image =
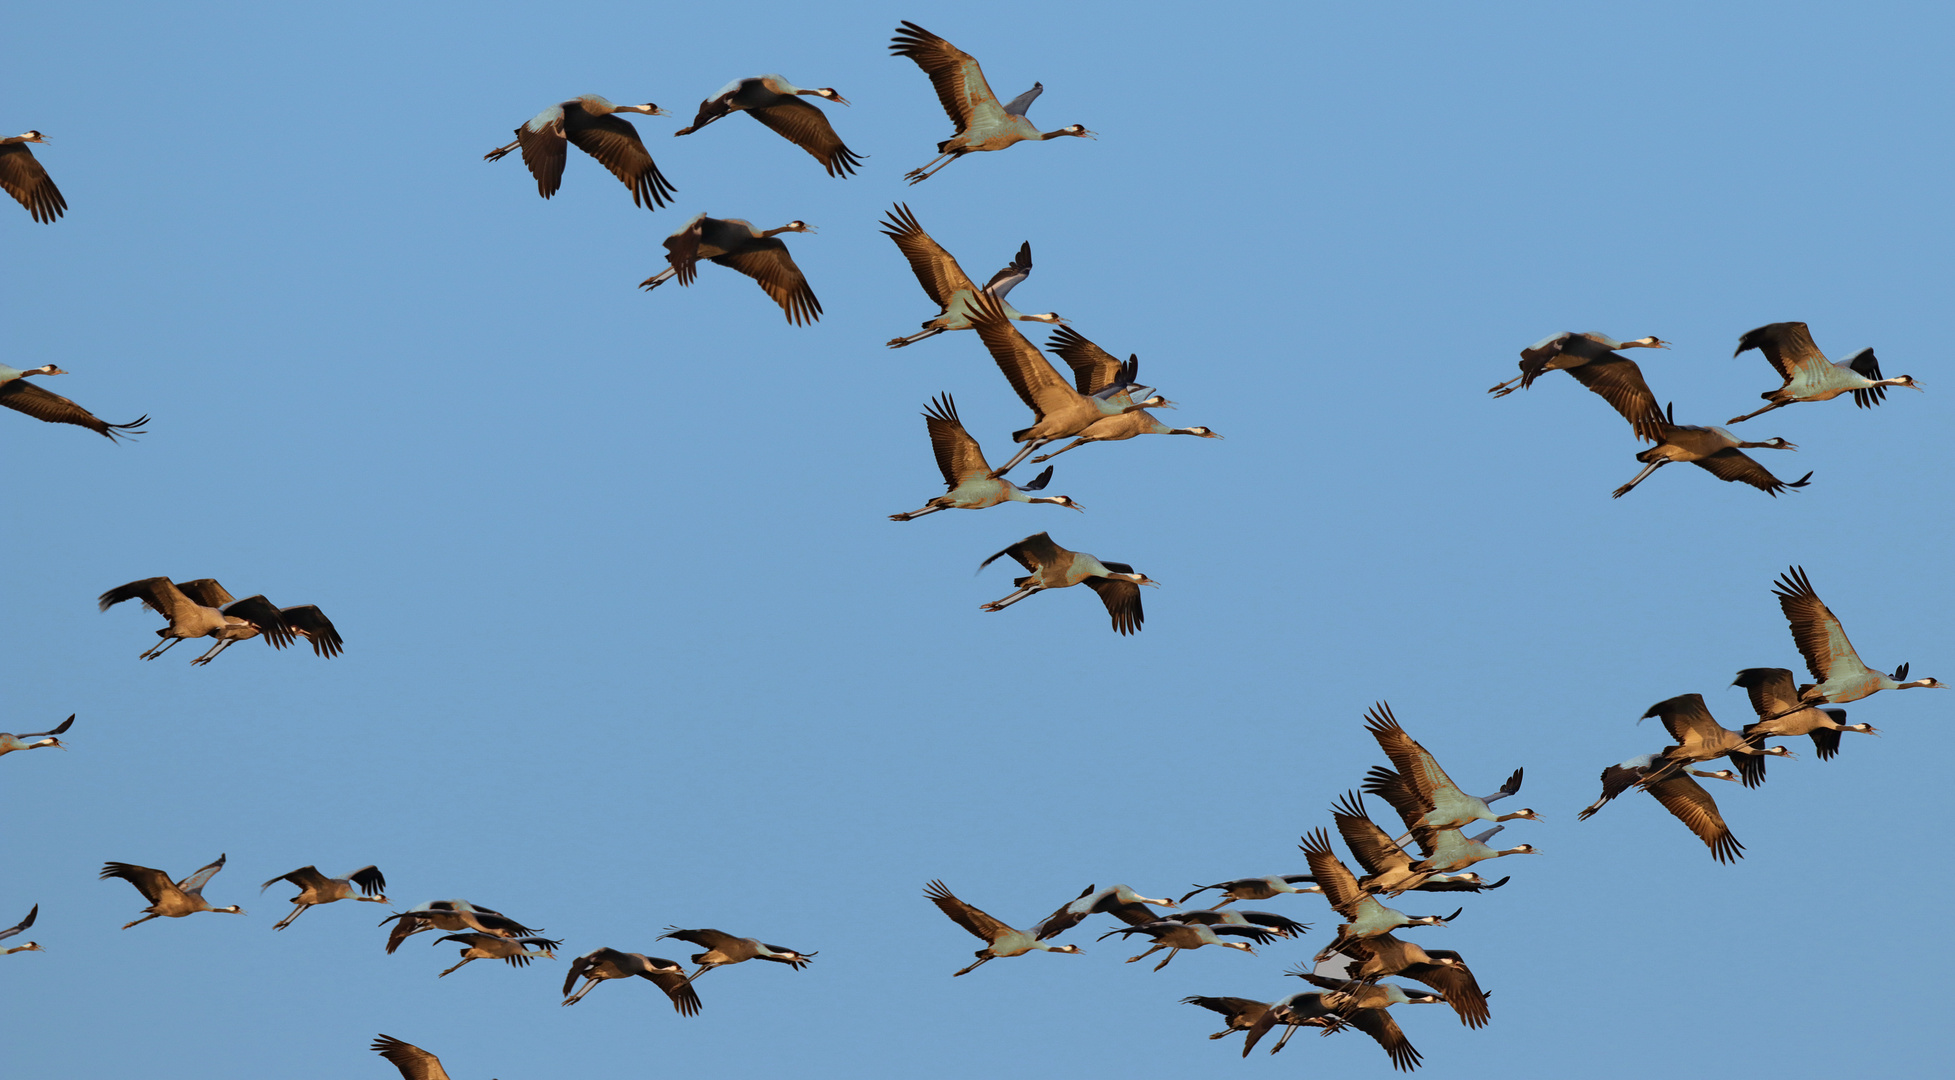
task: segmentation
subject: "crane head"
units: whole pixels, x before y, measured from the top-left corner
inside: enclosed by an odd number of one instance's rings
[[[1062,129],[1055,134],[1087,138],[1097,140],[1097,135],[1082,125],[1074,124]]]
[[[1058,953],[1078,954],[1084,952],[1077,944],[1067,944],[1069,945],[1057,946],[1046,951]]]
[[[1622,342],[1623,347],[1640,347],[1669,349],[1671,344],[1652,335],[1631,341]]]
[[[30,130],[17,137],[24,142],[46,143],[50,141],[43,134],[36,130]]]
[[[48,364],[35,369],[22,372],[23,375],[56,375],[67,374],[68,372],[53,364]]]
[[[851,104],[833,88],[820,88],[806,92],[815,96],[847,106]]]
[[[653,116],[670,114],[653,103],[649,102],[637,105],[618,106],[619,111],[631,111]]]

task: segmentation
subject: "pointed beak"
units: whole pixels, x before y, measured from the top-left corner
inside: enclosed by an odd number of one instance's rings
[[[833,96],[828,99],[848,107],[852,104],[837,92],[833,91],[831,87],[830,92]]]
[[[1086,509],[1075,501],[1068,505],[1072,508],[1079,512],[1084,513]]]

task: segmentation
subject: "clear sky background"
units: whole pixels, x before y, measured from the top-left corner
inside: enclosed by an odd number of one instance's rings
[[[1369,1039],[1305,1037],[1245,1064],[1185,994],[1279,997],[1338,921],[1316,896],[1253,903],[1316,923],[1302,941],[1185,954],[1156,975],[1092,920],[1071,933],[1086,955],[1014,958],[951,981],[979,944],[920,897],[928,879],[1023,927],[1095,883],[1177,896],[1193,883],[1306,869],[1295,841],[1381,757],[1360,719],[1381,698],[1469,791],[1526,767],[1521,803],[1546,816],[1502,834],[1543,852],[1485,867],[1515,879],[1418,941],[1461,950],[1492,995],[1493,1025],[1469,1032],[1446,1009],[1397,1010],[1435,1075],[1548,1076],[1921,1074],[1946,1064],[1945,1008],[1931,975],[1945,870],[1950,694],[1887,693],[1848,708],[1885,737],[1848,736],[1838,760],[1774,762],[1764,789],[1714,791],[1748,857],[1729,867],[1641,794],[1577,824],[1603,766],[1662,746],[1650,703],[1694,690],[1729,727],[1751,719],[1736,669],[1799,664],[1769,583],[1801,563],[1871,665],[1955,680],[1950,604],[1949,19],[1933,5],[1364,5],[660,5],[42,5],[13,15],[0,127],[52,136],[37,152],[71,205],[52,227],[0,204],[7,364],[69,369],[48,385],[114,422],[152,414],[148,436],[126,445],[5,413],[8,667],[0,729],[43,730],[75,711],[71,747],[0,760],[0,921],[40,904],[39,953],[7,957],[0,978],[14,1076],[389,1077],[366,1043],[383,1031],[436,1051],[459,1080],[590,1075],[817,1076],[1388,1074]],[[945,391],[996,461],[1028,416],[971,333],[884,350],[935,312],[876,220],[899,198],[980,279],[1029,239],[1038,268],[1011,298],[1143,363],[1143,376],[1227,441],[1146,438],[1067,453],[1051,485],[1089,510],[1015,506],[887,522],[941,491],[918,411]],[[1928,391],[1791,407],[1741,426],[1801,446],[1760,460],[1811,487],[1775,498],[1680,465],[1611,500],[1638,467],[1628,426],[1565,375],[1494,401],[1522,346],[1562,329],[1664,337],[1675,349],[1632,354],[1681,422],[1721,423],[1779,382],[1739,333],[1798,319],[1836,359],[1865,344]],[[291,889],[255,885],[308,862],[336,875],[375,862],[397,907],[464,896],[567,939],[560,959],[518,970],[414,942],[386,957],[378,906],[340,902],[273,933]],[[157,620],[132,604],[98,615],[100,591],[155,574],[324,607],[347,639],[339,660],[245,643],[198,670],[196,642],[142,664]],[[906,17],[979,56],[1001,96],[1044,82],[1032,119],[1101,134],[966,158],[915,189],[899,181],[952,132],[920,70],[885,48]],[[679,197],[653,214],[579,151],[547,203],[517,159],[480,160],[541,107],[585,91],[673,112],[635,122]],[[605,984],[574,1010],[555,1005],[568,958],[600,945],[683,958],[663,926],[710,926],[821,954],[806,972],[753,963],[702,978],[703,1016],[682,1020],[648,984]],[[696,212],[820,228],[787,241],[827,311],[816,327],[792,328],[753,283],[717,266],[646,296],[665,236]],[[1044,529],[1159,580],[1143,634],[1121,639],[1084,588],[981,614],[1016,571],[980,559]],[[865,167],[844,180],[746,117],[673,140],[702,98],[734,77],[773,71],[852,100],[826,111]],[[143,906],[129,885],[94,880],[107,859],[188,871],[228,852],[207,898],[251,911],[118,928]]]

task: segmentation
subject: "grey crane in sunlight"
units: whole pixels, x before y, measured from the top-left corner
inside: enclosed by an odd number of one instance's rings
[[[1091,884],[1074,900],[1040,921],[1034,929],[1034,936],[1040,940],[1050,939],[1069,929],[1093,914],[1111,914],[1132,926],[1160,920],[1162,916],[1147,906],[1179,907],[1175,901],[1168,899],[1153,899],[1142,896],[1124,883],[1098,890]]]
[[[617,105],[598,95],[588,93],[547,108],[514,131],[517,139],[484,155],[484,160],[496,161],[520,147],[523,161],[536,180],[540,196],[548,200],[559,190],[569,145],[575,145],[608,169],[630,190],[635,204],[653,211],[665,204],[677,192],[658,169],[634,126],[616,114],[629,112],[652,116],[667,114],[655,104]]]
[[[1407,916],[1401,911],[1386,906],[1360,887],[1356,878],[1335,854],[1326,831],[1319,828],[1303,836],[1299,844],[1326,900],[1346,921],[1339,929],[1336,937],[1319,955],[1319,959],[1339,951],[1349,941],[1385,934],[1404,926],[1444,926],[1461,913],[1462,908],[1447,916]]]
[[[742,219],[713,219],[702,213],[689,220],[663,242],[669,266],[639,284],[647,292],[675,276],[681,286],[690,286],[696,278],[696,261],[706,259],[751,277],[781,308],[790,324],[805,325],[818,321],[823,310],[808,281],[777,234],[789,232],[812,233],[816,230],[798,219],[775,229],[762,230]]]
[[[217,644],[191,662],[195,665],[207,664],[235,642],[261,636],[275,649],[282,649],[302,635],[310,642],[316,655],[330,659],[342,652],[343,642],[335,627],[314,604],[280,609],[260,594],[236,601],[214,578],[176,584],[164,576],[130,582],[103,593],[97,602],[102,611],[129,599],[141,599],[143,606],[163,616],[169,624],[155,633],[163,640],[139,657],[153,660],[182,639],[211,636]]]
[[[924,416],[935,459],[948,489],[918,510],[890,515],[891,521],[908,521],[944,509],[983,509],[1009,501],[1056,504],[1083,512],[1083,508],[1068,496],[1030,496],[1025,493],[1043,490],[1054,472],[1051,466],[1022,487],[994,474],[976,440],[963,427],[950,394],[943,394],[927,406]]]
[[[922,323],[922,332],[889,340],[886,347],[899,348],[946,332],[971,328],[969,303],[980,291],[999,300],[1008,319],[1061,325],[1065,320],[1055,312],[1030,314],[1019,311],[1004,300],[1011,290],[1030,276],[1033,266],[1029,242],[1023,242],[1014,260],[994,274],[981,289],[964,272],[953,256],[926,232],[906,204],[897,203],[881,226],[905,257],[924,291],[940,308],[938,315]]]
[[[1742,730],[1745,737],[1756,742],[1772,737],[1787,738],[1806,735],[1812,739],[1819,760],[1828,760],[1837,755],[1842,731],[1878,735],[1878,729],[1867,723],[1845,724],[1845,709],[1808,707],[1800,702],[1792,671],[1782,668],[1747,668],[1739,671],[1732,685],[1745,688],[1759,721],[1745,726]]]
[[[1313,875],[1293,874],[1243,878],[1207,885],[1199,885],[1178,900],[1184,904],[1193,897],[1208,890],[1221,890],[1222,898],[1209,910],[1215,910],[1238,900],[1261,900],[1292,893],[1320,893],[1324,890],[1316,884]],[[1296,887],[1299,882],[1311,883],[1304,887]]]
[[[1921,389],[1910,375],[1882,378],[1877,358],[1871,348],[1863,348],[1839,363],[1831,361],[1817,348],[1804,322],[1780,322],[1759,327],[1743,334],[1733,357],[1757,348],[1784,380],[1780,388],[1759,395],[1770,403],[1760,409],[1731,419],[1728,423],[1742,422],[1782,406],[1798,402],[1825,401],[1851,391],[1857,407],[1870,408],[1883,402],[1888,385]]]
[[[1792,757],[1792,752],[1783,746],[1763,747],[1755,745],[1740,732],[1723,727],[1710,713],[1701,694],[1689,693],[1661,701],[1650,707],[1641,719],[1658,718],[1677,744],[1661,751],[1662,764],[1641,782],[1646,786],[1698,763],[1726,757],[1739,773],[1744,787],[1756,787],[1764,781],[1764,772],[1757,768],[1757,759],[1764,756]]]
[[[1400,726],[1388,704],[1380,701],[1366,713],[1366,728],[1398,771],[1375,767],[1368,773],[1362,790],[1386,800],[1410,823],[1417,821],[1417,829],[1458,829],[1479,820],[1497,824],[1512,820],[1538,820],[1538,815],[1528,807],[1508,814],[1496,814],[1489,804],[1518,793],[1523,779],[1523,770],[1517,768],[1498,790],[1484,797],[1469,796],[1454,783],[1432,755]]]
[[[1227,924],[1213,925],[1164,920],[1135,926],[1121,927],[1112,932],[1127,937],[1138,934],[1151,938],[1153,944],[1147,951],[1127,959],[1127,963],[1137,963],[1163,948],[1170,951],[1152,970],[1159,972],[1180,952],[1212,945],[1255,954],[1253,944],[1266,944],[1282,936],[1270,928],[1252,924]],[[1249,942],[1223,940],[1225,936],[1249,938]]]
[[[349,898],[364,902],[389,903],[384,895],[385,879],[376,866],[369,865],[351,872],[346,878],[328,878],[313,866],[309,865],[266,881],[261,887],[261,893],[279,881],[288,881],[302,891],[290,901],[296,905],[293,911],[274,925],[274,930],[283,930],[310,907]]]
[[[51,223],[64,214],[67,204],[49,175],[33,154],[29,144],[49,141],[40,131],[31,130],[19,135],[0,139],[0,187],[27,209],[35,222]]]
[[[1219,1014],[1225,1018],[1225,1030],[1209,1035],[1209,1039],[1218,1040],[1240,1031],[1253,1033],[1264,1018],[1273,1012],[1278,1014],[1271,1024],[1263,1025],[1264,1032],[1278,1023],[1334,1029],[1343,1026],[1343,1022],[1320,1004],[1321,993],[1310,992],[1284,998],[1274,1002],[1265,1002],[1247,998],[1194,996],[1183,998],[1182,1003],[1195,1005]],[[1242,1054],[1246,1058],[1257,1039],[1246,1039]]]
[[[1566,332],[1545,338],[1521,351],[1521,375],[1489,389],[1496,398],[1508,395],[1518,382],[1520,389],[1528,389],[1536,378],[1549,371],[1563,370],[1604,399],[1630,423],[1637,436],[1655,441],[1655,426],[1661,419],[1655,398],[1636,363],[1616,350],[1631,348],[1670,348],[1670,344],[1652,336],[1624,342],[1596,332]]]
[[[1419,1067],[1422,1057],[1387,1011],[1394,1004],[1444,1004],[1444,996],[1430,991],[1409,989],[1390,983],[1347,983],[1308,972],[1299,974],[1308,981],[1326,989],[1320,1004],[1349,1025],[1371,1036],[1387,1053],[1396,1070],[1413,1071]],[[1271,1053],[1281,1050],[1295,1030],[1294,1026],[1272,1049]],[[1260,1033],[1252,1029],[1251,1039],[1259,1037]]]
[[[1067,362],[1074,371],[1076,386],[1080,393],[1090,395],[1103,392],[1118,384],[1132,384],[1137,380],[1138,360],[1136,354],[1123,362],[1069,327],[1063,327],[1049,339],[1048,348]],[[1057,450],[1031,458],[1033,464],[1041,463],[1077,447],[1100,441],[1121,441],[1148,434],[1169,435],[1188,435],[1206,439],[1222,439],[1220,435],[1205,426],[1171,427],[1162,423],[1143,407],[1100,418],[1082,431],[1074,441]]]
[[[381,1033],[369,1048],[384,1057],[398,1069],[405,1080],[450,1080],[449,1074],[445,1070],[437,1056],[417,1046]]]
[[[1796,450],[1798,446],[1778,437],[1761,442],[1743,441],[1725,428],[1675,424],[1673,408],[1659,418],[1651,438],[1659,444],[1636,454],[1636,460],[1647,466],[1631,480],[1613,491],[1612,498],[1622,497],[1662,466],[1674,462],[1690,462],[1726,482],[1744,482],[1775,497],[1781,491],[1808,486],[1812,471],[1793,482],[1780,481],[1756,460],[1743,453],[1743,449],[1760,448]]]
[[[1131,399],[1147,389],[1122,382],[1092,394],[1078,392],[1008,319],[998,298],[981,294],[970,300],[971,324],[1015,392],[1034,415],[1034,425],[1011,434],[1012,441],[1025,444],[995,475],[1003,475],[1029,454],[1051,442],[1077,436],[1105,417],[1144,408],[1170,404],[1156,396],[1137,403]]]
[[[1033,933],[1016,929],[957,897],[939,880],[933,880],[926,885],[925,896],[953,921],[986,943],[986,947],[975,952],[975,962],[953,973],[953,978],[968,973],[993,959],[1021,956],[1033,951],[1045,951],[1054,953],[1077,954],[1083,951],[1076,945],[1050,945]]]
[[[1907,680],[1909,665],[1903,662],[1891,676],[1869,668],[1861,661],[1838,620],[1815,592],[1802,566],[1792,566],[1774,584],[1774,592],[1788,622],[1795,643],[1816,682],[1798,688],[1799,707],[1823,704],[1845,704],[1883,690],[1915,688],[1948,688],[1933,677]]]
[[[279,624],[292,636],[305,639],[319,658],[333,658],[343,652],[343,639],[331,622],[315,604],[277,608]],[[198,579],[193,581],[177,583],[176,588],[202,607],[218,609],[230,615],[232,606],[240,603],[215,579]],[[235,642],[255,635],[241,632],[236,635],[222,638],[216,646],[192,663],[206,664]],[[246,616],[247,623],[255,624],[245,609],[240,608],[238,614]],[[268,636],[267,641],[279,649],[285,647]]]
[[[86,428],[108,438],[112,441],[146,433],[140,428],[150,420],[147,414],[127,424],[114,424],[103,421],[73,401],[27,381],[27,377],[64,375],[69,373],[53,364],[23,370],[0,364],[0,404],[44,422],[69,424]]]
[[[1485,994],[1461,956],[1453,950],[1429,950],[1387,934],[1347,943],[1343,950],[1320,961],[1308,972],[1329,981],[1319,985],[1338,984],[1335,989],[1350,992],[1360,983],[1372,983],[1384,977],[1405,977],[1428,985],[1456,1010],[1464,1026],[1478,1029],[1491,1020]],[[1306,970],[1285,973],[1306,978]]]
[[[17,734],[0,732],[0,755],[16,751],[50,747],[66,749],[59,736],[67,732],[76,717],[72,714],[55,728],[47,731]]]
[[[561,946],[562,941],[538,937],[510,938],[488,933],[471,932],[450,934],[435,940],[434,945],[446,942],[458,942],[464,946],[459,952],[461,960],[436,976],[442,978],[476,959],[500,959],[515,967],[526,967],[533,958],[555,959],[554,950]]]
[[[962,156],[973,152],[1003,150],[1021,141],[1043,141],[1064,136],[1096,138],[1096,134],[1077,124],[1043,133],[1024,115],[1044,89],[1040,83],[1003,105],[989,86],[978,62],[944,39],[905,19],[892,39],[891,54],[912,58],[930,79],[942,105],[957,131],[952,137],[937,144],[939,157],[904,175],[911,184],[920,183]]]
[[[800,88],[775,73],[733,80],[702,102],[692,124],[673,133],[676,137],[688,135],[734,112],[742,112],[806,151],[823,165],[829,176],[852,175],[862,159],[844,144],[822,110],[800,98],[809,95],[846,106],[850,103],[832,88]]]
[[[1423,884],[1437,871],[1425,867],[1371,820],[1360,794],[1347,791],[1332,807],[1333,824],[1366,874],[1356,880],[1361,891],[1395,896]],[[1415,833],[1429,841],[1452,830],[1436,830],[1420,825],[1417,812],[1406,815],[1408,828],[1415,828]]]
[[[804,969],[818,953],[806,952],[765,944],[756,939],[739,937],[714,929],[687,929],[668,927],[658,940],[672,938],[701,946],[705,951],[691,956],[691,962],[700,966],[687,980],[692,981],[711,969],[756,959],[785,964],[796,970]]]
[[[1171,921],[1212,927],[1227,926],[1255,926],[1269,931],[1279,938],[1290,938],[1305,935],[1311,926],[1276,913],[1235,909],[1208,909],[1178,912],[1170,916],[1157,916],[1144,922],[1132,921],[1117,913],[1130,926],[1144,925],[1148,922]],[[1101,940],[1122,932],[1120,927],[1101,935]]]
[[[389,915],[376,925],[394,924],[385,947],[386,953],[393,954],[408,937],[429,930],[459,931],[474,931],[512,939],[540,934],[541,928],[528,927],[495,910],[460,899],[429,901],[407,911]]]
[[[100,880],[119,878],[132,884],[149,902],[143,917],[123,925],[124,930],[158,917],[180,918],[198,912],[246,914],[240,906],[212,907],[202,895],[203,887],[225,866],[226,856],[221,853],[218,859],[179,881],[174,881],[162,870],[118,862],[107,862],[98,876]]]
[[[696,993],[685,975],[684,968],[675,961],[600,947],[573,960],[563,986],[564,1006],[574,1005],[602,981],[638,977],[650,981],[666,994],[679,1014],[686,1016],[698,1016],[701,1006]],[[587,981],[572,995],[572,988],[580,977]]]
[[[11,927],[0,931],[0,942],[19,935],[34,924],[38,915],[38,904],[35,904],[23,920]],[[0,949],[0,956],[27,951],[45,951],[41,945],[33,941],[29,941],[21,945]]]
[[[1325,1004],[1322,991],[1307,991],[1287,996],[1268,1003],[1267,1008],[1249,1023],[1241,1056],[1246,1058],[1263,1037],[1280,1024],[1286,1028],[1284,1035],[1270,1048],[1271,1055],[1281,1050],[1298,1028],[1308,1026],[1322,1029],[1321,1035],[1329,1035],[1344,1030],[1349,1026],[1343,1018]]]
[[[1662,752],[1638,756],[1605,768],[1601,774],[1602,794],[1597,800],[1578,814],[1578,820],[1586,820],[1623,792],[1641,786],[1706,844],[1717,861],[1728,863],[1742,857],[1743,845],[1735,839],[1709,793],[1694,780],[1693,776],[1738,782],[1739,776],[1729,769],[1709,771],[1692,768],[1670,771],[1661,780],[1647,781],[1650,776],[1665,765]]]
[[[1001,599],[981,605],[981,611],[997,612],[1039,591],[1069,587],[1083,582],[1098,593],[1109,613],[1113,628],[1123,636],[1139,632],[1144,621],[1139,585],[1158,587],[1158,583],[1121,562],[1105,562],[1090,554],[1065,549],[1054,543],[1046,532],[1027,537],[986,558],[980,565],[980,571],[1001,557],[1010,556],[1030,573],[1013,580],[1016,591]]]

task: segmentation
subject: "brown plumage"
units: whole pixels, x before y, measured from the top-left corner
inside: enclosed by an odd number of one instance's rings
[[[823,309],[807,281],[777,234],[787,232],[813,233],[815,229],[798,220],[774,229],[760,230],[744,219],[713,219],[702,213],[694,217],[664,241],[669,267],[639,284],[647,292],[675,276],[682,286],[689,286],[696,277],[696,262],[703,258],[751,277],[781,307],[788,321],[798,326],[817,322]]]
[[[1143,584],[1158,587],[1158,583],[1137,572],[1127,563],[1103,562],[1093,555],[1062,548],[1043,532],[1024,539],[985,559],[980,570],[999,558],[1009,556],[1031,573],[1013,580],[1017,591],[997,601],[981,605],[981,610],[998,611],[1038,591],[1067,587],[1084,582],[1099,595],[1112,618],[1113,629],[1125,636],[1140,631],[1144,618],[1138,586]]]
[[[1744,482],[1774,496],[1783,490],[1807,486],[1812,472],[1793,482],[1780,481],[1758,462],[1742,452],[1743,448],[1797,449],[1796,445],[1778,437],[1762,442],[1743,441],[1724,428],[1673,424],[1673,410],[1658,421],[1650,437],[1659,444],[1636,454],[1636,460],[1646,463],[1646,468],[1630,481],[1614,491],[1612,497],[1621,498],[1661,466],[1674,462],[1694,463],[1722,480]]]
[[[50,376],[68,373],[52,363],[41,367],[22,371],[0,366],[0,404],[45,422],[70,424],[87,428],[114,441],[121,437],[143,434],[140,428],[150,418],[146,415],[126,424],[107,423],[73,401],[27,381],[28,376]]]
[[[40,132],[31,130],[21,135],[0,139],[0,188],[20,202],[38,223],[51,223],[65,212],[67,204],[49,175],[38,161],[27,144],[48,141]]]
[[[548,108],[515,130],[516,141],[486,153],[484,159],[494,162],[520,146],[523,160],[536,180],[541,198],[550,199],[559,189],[567,155],[566,144],[574,144],[601,163],[631,190],[634,204],[655,210],[666,203],[676,190],[659,171],[634,126],[614,114],[621,112],[666,115],[656,104],[617,105],[598,95],[583,95]]]

